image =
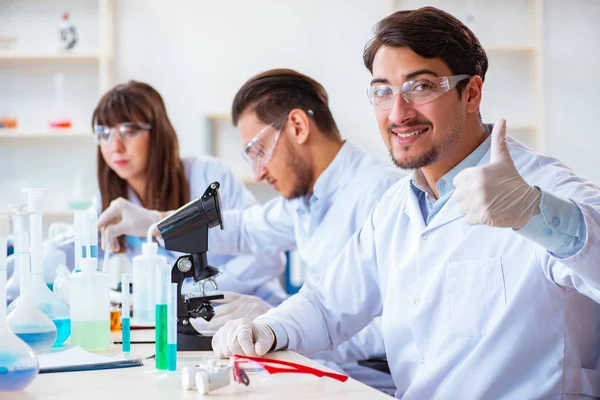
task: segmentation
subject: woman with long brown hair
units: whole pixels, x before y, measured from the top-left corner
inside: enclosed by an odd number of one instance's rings
[[[112,216],[116,208],[121,214],[124,209],[141,207],[152,211],[147,212],[146,229],[160,218],[160,213],[177,209],[193,199],[200,197],[211,182],[219,181],[223,210],[245,208],[257,202],[253,196],[223,163],[209,156],[185,158],[180,157],[177,135],[169,119],[163,99],[155,89],[146,83],[130,81],[114,87],[103,96],[93,113],[92,122],[98,147],[97,166],[99,193],[102,214],[98,220],[98,225],[105,228],[105,236],[111,239],[111,250],[125,252],[130,258],[140,253],[142,238],[122,235],[127,230],[122,221],[114,220]],[[208,252],[208,262],[223,272],[217,279],[221,290],[258,296],[270,304],[278,304],[285,296],[277,278],[284,269],[283,255],[279,253],[257,257],[222,255]]]

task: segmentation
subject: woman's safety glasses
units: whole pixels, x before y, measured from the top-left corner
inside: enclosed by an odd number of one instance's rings
[[[285,361],[273,359],[256,357],[250,357],[237,355],[233,355],[230,359],[232,363],[233,375],[234,381],[245,386],[249,386],[252,381],[256,380],[263,381],[270,376],[276,374],[292,373],[297,374],[309,374],[320,378],[327,377],[343,382],[348,381],[348,376],[324,371],[303,365]]]
[[[434,100],[453,88],[461,81],[470,78],[470,75],[464,74],[459,75],[433,78],[423,78],[404,82],[402,85],[395,86],[380,84],[375,84],[367,89],[367,94],[371,104],[381,110],[390,110],[393,106],[396,95],[400,94],[405,101],[410,104],[416,106],[425,104]]]
[[[131,139],[136,137],[141,131],[148,131],[151,129],[151,125],[146,123],[130,122],[125,122],[112,127],[101,125],[97,125],[94,129],[94,134],[97,145],[106,146],[112,142],[113,135],[117,135],[120,140],[126,143]]]

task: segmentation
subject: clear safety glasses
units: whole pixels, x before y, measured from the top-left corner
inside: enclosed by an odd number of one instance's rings
[[[276,144],[282,130],[283,126],[279,129],[274,128],[282,123],[280,119],[279,124],[273,123],[264,128],[247,144],[242,152],[244,159],[256,170],[262,170],[267,165],[271,158]]]
[[[113,135],[117,135],[120,140],[126,143],[131,139],[137,137],[140,132],[151,130],[151,125],[146,123],[130,122],[125,122],[112,127],[101,125],[94,126],[94,134],[96,143],[101,146],[108,146],[112,141]]]
[[[464,74],[459,75],[431,78],[423,78],[404,82],[402,85],[395,86],[380,84],[375,84],[367,89],[367,94],[371,104],[381,110],[390,110],[393,106],[396,95],[400,94],[405,101],[410,104],[416,106],[425,104],[432,101],[453,88],[461,81],[470,78],[470,75]]]
[[[251,357],[236,355],[232,355],[230,359],[232,363],[233,376],[236,383],[246,386],[250,385],[251,380],[263,381],[273,374],[291,373],[298,374],[309,374],[320,378],[327,377],[343,382],[348,381],[348,376],[324,371],[303,365],[285,361],[273,359],[256,357]]]

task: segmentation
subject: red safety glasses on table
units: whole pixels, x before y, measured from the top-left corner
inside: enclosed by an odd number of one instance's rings
[[[248,373],[264,371],[271,375],[281,373],[290,373],[311,374],[318,377],[329,377],[344,383],[349,377],[344,375],[335,373],[327,372],[303,365],[280,360],[256,357],[251,357],[236,355],[232,355],[231,359],[233,366],[233,370],[234,380],[238,383],[244,384],[246,386],[250,385],[250,380]]]

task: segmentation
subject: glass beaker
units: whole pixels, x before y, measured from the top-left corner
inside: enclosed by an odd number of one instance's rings
[[[9,218],[4,215],[0,215],[0,392],[10,392],[21,391],[27,387],[33,380],[39,371],[39,365],[35,354],[31,348],[14,334],[9,328],[7,324],[6,311],[6,284],[7,280],[6,257],[7,252],[6,243],[8,232]]]

